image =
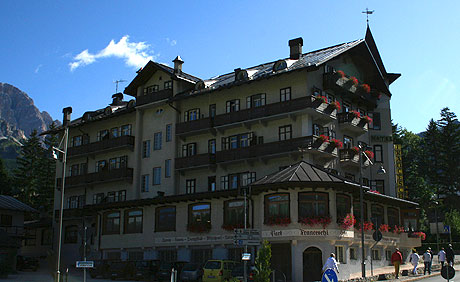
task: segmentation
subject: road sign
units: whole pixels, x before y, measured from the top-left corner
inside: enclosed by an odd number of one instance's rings
[[[445,279],[449,280],[452,279],[455,275],[455,269],[453,267],[449,266],[444,266],[441,271],[441,276]]]
[[[450,234],[450,226],[448,225],[444,225],[443,229],[443,233],[446,234]]]
[[[322,277],[322,282],[338,282],[338,278],[337,275],[333,269],[327,269],[324,273]]]
[[[76,261],[76,267],[79,268],[93,268],[94,266],[94,261]]]
[[[243,253],[242,256],[242,260],[245,261],[249,261],[251,258],[251,254],[249,253]]]
[[[377,242],[379,242],[382,238],[383,237],[382,233],[378,230],[376,230],[373,234],[373,236],[372,234],[374,240]]]
[[[260,240],[247,240],[235,239],[234,242],[235,245],[240,246],[246,246],[244,245],[253,246],[257,246],[261,245]]]

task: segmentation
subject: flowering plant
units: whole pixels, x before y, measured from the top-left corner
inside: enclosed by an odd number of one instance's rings
[[[324,228],[323,229],[331,223],[331,218],[328,216],[317,216],[313,217],[303,217],[299,218],[299,223],[303,224],[304,225],[312,226],[316,225],[320,225]]]
[[[244,224],[224,224],[220,227],[222,227],[222,229],[229,231],[233,231],[235,229],[240,229],[244,228]],[[249,223],[248,226],[249,228]]]
[[[353,109],[350,113],[354,115],[356,118],[360,118],[361,117],[360,112],[354,110]]]
[[[363,227],[364,227],[364,231],[369,231],[374,229],[374,226],[372,222],[364,222]],[[362,230],[361,223],[359,223],[358,226],[358,230],[360,231]]]
[[[370,93],[371,89],[369,85],[367,84],[362,84],[361,87],[366,93]]]
[[[274,216],[267,218],[267,219],[265,223],[267,225],[274,226],[272,225],[286,226],[290,224],[291,222],[291,221],[290,217],[284,216]]]
[[[367,150],[363,152],[366,154],[369,159],[373,159],[374,157],[374,153],[372,152],[373,151]]]
[[[353,76],[349,78],[351,82],[355,85],[358,85],[358,79],[355,77]]]
[[[378,191],[376,190],[369,190],[370,193],[378,194],[382,194]]]
[[[422,239],[420,240],[424,241],[426,238],[426,234],[423,232],[416,232],[412,233],[410,237],[418,237]]]
[[[339,102],[337,101],[333,101],[335,102],[331,102],[330,105],[338,110],[341,110],[341,106]]]
[[[320,140],[322,140],[322,142],[326,142],[329,141],[329,137],[323,134],[322,133],[319,137]]]
[[[381,226],[380,224],[379,231],[384,232],[389,232],[390,230],[390,228],[388,224],[382,224]]]
[[[341,78],[345,77],[345,73],[342,71],[340,70],[336,72]]]
[[[351,148],[355,153],[355,154],[359,153],[360,150],[359,147],[355,146]]]
[[[194,222],[187,224],[187,229],[189,232],[196,233],[205,233],[210,231],[211,229],[211,223],[209,222]]]
[[[366,123],[369,123],[367,124],[372,123],[373,119],[372,121],[372,117],[371,119],[370,117],[366,115],[367,116],[362,117],[365,119]]]
[[[347,214],[346,217],[340,220],[339,221],[340,227],[345,230],[350,228],[356,224],[356,220],[354,216],[351,214]]]
[[[404,232],[405,231],[404,227],[395,225],[393,228],[393,233],[399,234]]]
[[[340,149],[341,148],[343,147],[343,142],[337,139],[333,138],[331,139],[330,140],[330,144],[331,144],[336,147]]]
[[[328,103],[328,100],[326,96],[317,95],[316,97],[315,95],[315,98],[321,100],[323,104],[324,103]]]

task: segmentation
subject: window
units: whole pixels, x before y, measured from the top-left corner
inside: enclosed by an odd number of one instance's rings
[[[248,147],[255,144],[256,139],[252,131],[247,133],[239,134],[240,135],[235,135],[227,137],[222,137],[222,150],[226,150],[239,148]]]
[[[166,161],[165,159],[165,178],[167,178],[171,177],[171,159],[167,159]]]
[[[170,142],[172,139],[172,124],[168,124],[167,126],[166,124],[166,142]]]
[[[372,221],[376,227],[377,228],[382,224],[384,224],[384,210],[383,206],[374,204],[374,205],[371,206],[371,216]]]
[[[41,234],[41,245],[45,246],[47,245],[51,245],[52,243],[53,233],[51,228],[44,228],[46,229],[42,229]]]
[[[80,135],[81,136],[76,136],[72,137],[72,142],[71,140],[72,147],[81,146],[82,144],[82,136]]]
[[[345,258],[344,246],[335,246],[335,249],[336,259],[338,263],[346,263]]]
[[[343,137],[343,148],[346,149],[351,149],[353,146],[353,138],[345,135]]]
[[[352,109],[351,104],[349,102],[345,101],[343,101],[342,106],[342,112],[345,113],[350,112]]]
[[[80,206],[79,203],[79,196],[71,196],[67,198],[67,208],[70,209],[74,209],[79,207]]]
[[[125,201],[126,199],[126,190],[122,190],[118,191],[112,191],[107,193],[107,202],[114,202]]]
[[[172,81],[165,81],[164,84],[164,89],[172,89]]]
[[[208,153],[211,154],[216,154],[216,141],[215,139],[211,139],[209,140],[208,141]]]
[[[391,261],[391,258],[392,254],[391,250],[386,250],[385,253],[385,257],[387,261]]]
[[[280,126],[279,129],[279,141],[287,140],[292,138],[292,127],[291,125],[288,125],[284,126]]]
[[[381,118],[380,113],[376,112],[375,112],[373,113],[372,114],[373,121],[372,124],[372,129],[375,130],[380,130],[381,128]]]
[[[252,108],[261,107],[259,106],[264,106],[266,101],[266,94],[264,93],[260,94],[258,94],[247,97],[246,101],[247,101],[246,109]]]
[[[78,239],[78,227],[75,225],[70,225],[65,227],[64,242],[66,244],[73,244],[77,243]]]
[[[182,157],[188,157],[193,156],[197,154],[197,144],[195,143],[190,143],[182,146]]]
[[[208,191],[216,191],[216,176],[209,176],[208,179]]]
[[[211,209],[210,204],[206,203],[198,203],[200,204],[195,204],[189,205],[189,214],[188,223],[191,224],[206,224],[206,225],[211,223]]]
[[[239,102],[241,101],[238,99],[234,99],[236,100],[231,100],[226,102],[226,113],[235,112],[239,111],[240,107]]]
[[[142,251],[129,251],[128,254],[128,260],[131,261],[142,261],[144,258],[144,252]],[[143,264],[143,266],[146,265],[148,264]],[[144,263],[148,263],[146,262],[141,262]]]
[[[159,90],[159,85],[153,85],[149,86],[145,88],[144,89],[144,95],[150,94],[156,92],[160,91]]]
[[[153,150],[161,150],[162,144],[162,132],[156,132],[158,133],[154,133],[154,146]]]
[[[2,226],[11,227],[12,225],[12,215],[2,214],[0,217],[0,226]]]
[[[337,216],[337,223],[341,223],[346,216],[351,213],[351,200],[350,196],[343,194],[336,194],[336,198]]]
[[[244,224],[244,201],[242,200],[230,200],[224,202],[224,225],[242,227]]]
[[[268,223],[272,222],[277,219],[282,218],[290,218],[290,213],[289,194],[271,194],[265,196],[264,201],[265,205],[264,206],[264,223]]]
[[[157,167],[153,168],[153,185],[160,185],[161,183],[161,167]]]
[[[108,169],[107,165],[107,161],[105,160],[100,160],[96,162],[96,169],[95,167],[96,172],[98,172],[103,171]]]
[[[328,193],[317,192],[306,192],[304,193],[299,193],[299,198],[298,202],[299,206],[299,218],[305,218],[321,216],[329,216]]]
[[[142,158],[146,158],[150,157],[150,140],[145,140],[147,141],[143,141],[142,150]]]
[[[97,134],[97,141],[105,140],[109,138],[109,131],[104,129],[104,130],[99,131]]]
[[[177,261],[177,250],[175,249],[171,249],[173,250],[159,250],[159,256],[160,260],[164,262],[168,262],[168,263]]]
[[[175,231],[176,223],[176,208],[173,206],[166,206],[164,207],[160,207],[156,208],[155,227],[155,231],[158,232],[171,231]]]
[[[291,100],[291,87],[286,87],[288,88],[284,88],[280,89],[280,101],[282,102]]]
[[[120,137],[120,129],[117,127],[113,128],[111,130],[111,137],[115,138]]]
[[[121,135],[124,136],[130,136],[131,134],[131,126],[132,125],[129,124],[121,126]]]
[[[110,170],[118,169],[123,168],[125,168],[127,165],[127,156],[120,156],[122,157],[113,158],[109,160],[109,166]]]
[[[145,174],[147,175],[142,175],[141,188],[141,192],[148,192],[149,190],[149,174]]]
[[[255,181],[256,179],[256,172],[241,172],[243,173],[230,174],[226,176],[221,176],[221,190],[233,189],[237,189],[237,188],[246,186]]]
[[[371,190],[373,190],[377,191],[382,194],[384,194],[385,189],[384,184],[384,180],[375,180],[371,181]]]
[[[350,259],[353,260],[357,260],[357,255],[356,248],[351,248],[349,249],[350,253]]]
[[[229,186],[229,177],[227,176],[221,176],[221,180],[220,187],[221,190],[228,190]]]
[[[196,193],[194,192],[196,192],[196,179],[187,179],[186,182],[186,194]]]
[[[322,94],[322,90],[316,87],[313,87],[312,92],[313,96],[321,96]]]
[[[211,104],[209,107],[209,116],[212,118],[216,116],[216,104]]]
[[[135,210],[125,211],[125,220],[124,233],[142,233],[143,219],[143,212],[140,208],[139,210]]]
[[[381,250],[376,249],[372,249],[372,259],[375,260],[381,260],[380,251]]]
[[[325,97],[326,95],[328,103],[330,103],[336,101],[336,100],[335,96],[330,93],[326,92]]]
[[[394,226],[400,226],[400,220],[399,213],[398,209],[390,207],[388,207],[387,210],[388,226],[389,224],[390,228],[394,228]]]
[[[94,194],[93,197],[93,204],[97,204],[102,203],[102,202],[104,199],[104,193],[96,193],[98,194]]]
[[[355,175],[351,173],[345,172],[344,177],[349,180],[354,182],[355,180]]]
[[[191,109],[185,112],[184,113],[184,122],[186,122],[200,119],[200,109],[198,108],[194,108],[196,109]]]
[[[383,146],[381,145],[374,145],[374,162],[377,163],[383,163]]]
[[[120,233],[120,212],[116,211],[114,212],[108,212],[104,213],[103,218],[103,228],[102,233],[103,235],[118,234]]]
[[[80,165],[78,164],[73,164],[75,165],[71,165],[69,169],[69,176],[75,176],[80,175]]]
[[[353,201],[353,213],[357,222],[360,222],[361,220],[360,206],[360,202],[359,201],[355,201],[354,203]],[[364,210],[364,221],[368,221],[368,217],[367,204],[365,201],[363,206]]]

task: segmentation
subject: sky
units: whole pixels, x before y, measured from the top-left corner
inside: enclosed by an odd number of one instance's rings
[[[460,57],[457,52],[460,44],[460,1],[424,1],[378,1],[364,0],[342,1],[333,0],[313,1],[309,0],[259,1],[204,1],[100,0],[96,1],[82,0],[0,0],[0,82],[12,84],[28,94],[40,110],[49,112],[54,119],[62,120],[62,108],[73,106],[73,118],[79,117],[86,111],[102,108],[111,103],[111,95],[115,93],[115,80],[127,80],[119,84],[119,92],[135,77],[137,70],[150,60],[173,66],[172,60],[179,54],[184,61],[183,71],[204,79],[231,72],[236,68],[246,68],[289,56],[288,40],[299,37],[304,39],[303,53],[362,38],[366,30],[366,16],[361,12],[367,8],[375,11],[369,18],[371,30],[387,71],[403,75],[389,87],[392,93],[391,106],[393,121],[415,133],[424,131],[430,119],[439,119],[440,109],[447,107],[460,116],[460,81],[457,77],[460,65]]]

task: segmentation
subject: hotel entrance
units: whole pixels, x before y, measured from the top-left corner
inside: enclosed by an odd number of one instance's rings
[[[322,259],[322,254],[321,250],[315,247],[308,247],[303,253],[303,282],[316,281],[321,281]]]

